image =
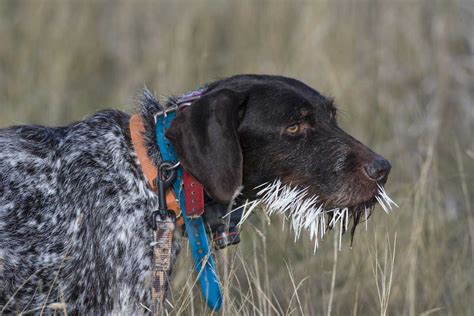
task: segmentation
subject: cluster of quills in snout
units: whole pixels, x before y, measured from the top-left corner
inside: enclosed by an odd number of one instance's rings
[[[307,189],[295,187],[283,184],[279,179],[274,182],[269,184],[264,184],[256,188],[258,199],[248,202],[243,205],[244,211],[239,225],[242,225],[254,210],[259,209],[263,209],[269,216],[278,214],[283,215],[286,221],[290,221],[290,227],[295,236],[295,242],[300,238],[304,230],[308,231],[311,240],[314,241],[314,253],[319,247],[320,242],[330,229],[338,227],[339,239],[339,250],[342,246],[342,236],[344,232],[348,230],[350,221],[352,220],[351,238],[353,238],[356,226],[363,220],[367,228],[367,221],[375,207],[377,202],[387,214],[395,207],[399,207],[388,195],[383,186],[379,185],[377,193],[372,201],[354,207],[350,207],[326,209],[317,196],[310,196]],[[285,221],[283,223],[283,229],[285,229]]]

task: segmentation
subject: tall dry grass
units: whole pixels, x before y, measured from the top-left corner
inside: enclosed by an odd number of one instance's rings
[[[256,215],[245,225],[242,244],[217,254],[225,291],[224,315],[306,314],[311,315],[429,315],[474,315],[474,218],[472,202],[474,197],[474,4],[470,0],[380,1],[169,1],[4,1],[0,3],[0,126],[24,123],[58,125],[79,119],[103,107],[129,109],[134,93],[146,85],[159,95],[178,94],[208,81],[238,73],[259,73],[282,74],[298,78],[336,99],[340,109],[339,122],[345,129],[391,160],[393,169],[387,188],[401,207],[388,217],[378,210],[369,222],[368,231],[360,225],[352,250],[347,239],[341,252],[334,249],[333,239],[337,234],[329,234],[317,254],[313,256],[311,241],[304,239],[294,244],[291,232],[283,231],[281,219]],[[191,315],[207,313],[193,284],[189,252],[185,250],[175,271],[171,313]]]

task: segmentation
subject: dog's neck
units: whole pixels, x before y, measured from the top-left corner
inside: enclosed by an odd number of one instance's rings
[[[138,102],[138,109],[143,119],[145,130],[143,137],[148,154],[150,158],[151,158],[156,167],[160,164],[161,160],[160,152],[157,143],[156,135],[155,130],[155,114],[163,109],[163,107],[151,92],[147,88],[139,95]]]
[[[174,106],[189,105],[191,102],[200,98],[203,92],[204,88],[203,88],[185,94],[179,97],[170,96],[166,101],[164,105],[160,104],[152,92],[146,89],[139,95],[138,102],[138,109],[143,119],[145,130],[143,137],[149,156],[152,160],[156,167],[161,163],[161,159],[157,142],[155,130],[155,117],[156,113]]]

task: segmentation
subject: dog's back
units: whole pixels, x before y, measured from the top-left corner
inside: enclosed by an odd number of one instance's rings
[[[45,246],[50,244],[51,233],[47,234],[45,228],[38,225],[45,223],[44,218],[54,213],[54,203],[56,191],[56,179],[52,177],[53,160],[59,143],[65,131],[64,129],[50,129],[38,126],[20,126],[0,130],[0,305],[4,304],[8,294],[18,289],[18,284],[21,284],[30,278],[41,278],[42,272],[38,271],[36,276],[30,269],[33,265],[39,268],[43,266],[42,259],[37,257],[37,253],[43,253]],[[24,236],[31,236],[25,240]],[[35,265],[30,264],[36,261]]]
[[[146,187],[137,168],[128,137],[128,115],[115,111],[104,111],[85,120],[63,128],[48,128],[37,126],[22,126],[4,129],[0,129],[0,310],[13,311],[37,311],[53,303],[67,302],[69,310],[81,310],[81,305],[86,303],[89,308],[95,306],[97,312],[117,309],[130,311],[138,307],[138,303],[147,299],[146,274],[150,267],[149,243],[151,237],[145,223],[145,212],[154,206],[156,198]]]

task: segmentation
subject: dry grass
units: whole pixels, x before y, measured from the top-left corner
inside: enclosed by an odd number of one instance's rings
[[[472,206],[474,194],[474,6],[471,0],[379,1],[208,1],[3,1],[0,6],[0,126],[22,123],[63,124],[78,119],[102,107],[128,108],[133,94],[145,85],[160,94],[180,93],[207,81],[237,73],[261,73],[282,74],[299,78],[327,94],[334,96],[341,110],[339,119],[344,128],[391,160],[393,167],[387,190],[401,207],[388,217],[379,209],[369,221],[368,232],[360,224],[352,250],[346,236],[341,252],[334,250],[332,240],[337,234],[329,234],[314,257],[309,237],[294,243],[292,234],[281,230],[281,219],[255,216],[245,224],[242,245],[217,254],[225,291],[224,314],[255,315],[279,314],[344,315],[415,315],[419,314],[472,315],[474,291],[474,216]],[[189,254],[184,251],[174,277],[173,314],[206,314],[190,273]]]

